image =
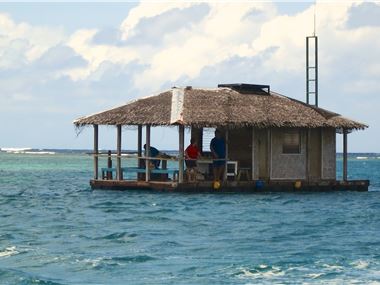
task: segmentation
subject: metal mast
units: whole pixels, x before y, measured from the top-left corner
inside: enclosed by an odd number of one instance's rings
[[[314,27],[313,36],[307,36],[306,39],[306,100],[307,104],[314,105],[318,108],[318,38],[315,31],[316,21],[316,13],[315,9],[316,5],[315,3],[314,10]]]
[[[318,107],[318,37],[314,35],[306,37],[306,103]]]

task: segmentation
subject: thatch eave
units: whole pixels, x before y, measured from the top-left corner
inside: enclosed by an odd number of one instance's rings
[[[139,125],[162,126],[176,126],[180,125],[198,127],[221,127],[234,128],[245,127],[268,128],[329,128],[353,130],[361,130],[369,127],[362,123],[345,118],[338,114],[324,109],[309,105],[298,100],[273,92],[269,95],[251,94],[242,94],[226,87],[214,89],[183,89],[184,94],[183,111],[181,119],[172,124],[171,119],[172,97],[173,91],[169,90],[156,95],[139,99],[118,107],[91,115],[79,118],[72,123],[78,127],[89,125],[117,125],[134,126]]]

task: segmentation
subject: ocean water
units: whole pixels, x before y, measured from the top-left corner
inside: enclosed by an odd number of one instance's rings
[[[0,153],[0,284],[321,284],[380,284],[380,155],[351,155],[349,161],[349,175],[351,179],[371,179],[370,192],[235,194],[192,194],[158,193],[146,191],[134,191],[128,192],[91,190],[87,181],[92,177],[92,159],[84,154],[66,152],[53,154],[16,154]],[[341,171],[341,159],[338,155],[338,177]]]

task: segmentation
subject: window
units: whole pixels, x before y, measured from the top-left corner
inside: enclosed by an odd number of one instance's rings
[[[283,133],[282,153],[285,154],[299,154],[300,152],[300,131],[298,130],[288,130]]]
[[[214,139],[215,128],[203,128],[202,145],[202,152],[210,152],[210,143],[212,139],[213,137]]]

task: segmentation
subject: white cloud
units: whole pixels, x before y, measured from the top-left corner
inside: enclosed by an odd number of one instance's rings
[[[186,30],[181,30],[177,33],[173,34],[166,38],[166,44],[162,49],[155,52],[151,58],[150,63],[150,67],[142,74],[136,76],[136,86],[144,86],[144,81],[150,82],[150,91],[157,89],[165,81],[173,81],[185,76],[192,78],[197,77],[202,69],[207,66],[211,66],[234,56],[241,55],[247,56],[255,54],[254,53],[250,43],[258,33],[261,25],[264,21],[266,17],[258,17],[256,20],[246,16],[254,9],[260,11],[264,15],[273,13],[273,6],[253,3],[240,3],[236,4],[228,3],[211,3],[208,15],[198,22],[190,27]]]
[[[0,54],[4,53],[12,42],[19,40],[28,41],[28,46],[24,53],[25,58],[29,61],[32,61],[39,57],[46,51],[51,47],[65,41],[66,37],[62,29],[41,27],[35,27],[30,25],[26,23],[22,23],[16,24],[8,15],[4,14],[0,14],[0,28],[1,33],[0,42]]]
[[[26,54],[29,47],[30,46],[28,41],[20,39],[14,39],[16,40],[9,41],[1,50],[0,65],[0,69],[13,69],[16,67],[21,67],[27,64],[27,61]]]
[[[28,109],[45,104],[49,110],[55,110],[55,104],[67,107],[67,113],[74,112],[66,101],[79,100],[75,107],[75,112],[92,112],[127,101],[132,97],[144,95],[161,90],[164,86],[201,84],[205,87],[214,87],[216,83],[243,82],[270,84],[287,95],[300,99],[304,99],[305,49],[305,37],[312,34],[314,6],[307,6],[306,10],[290,15],[278,14],[275,4],[264,2],[244,2],[239,3],[225,2],[185,2],[159,3],[143,2],[131,10],[119,27],[111,27],[112,36],[107,37],[106,30],[80,29],[69,35],[59,28],[39,27],[16,21],[4,14],[0,14],[0,91],[4,100],[1,106],[3,112],[9,106]],[[372,95],[379,91],[378,77],[380,72],[380,64],[376,59],[380,58],[380,27],[364,19],[360,8],[361,2],[317,2],[317,34],[319,38],[320,82],[320,101],[323,107],[355,117],[358,112],[351,105],[360,96],[368,101],[369,107],[378,104],[378,99]],[[373,125],[373,116],[368,116],[368,123]],[[30,104],[20,106],[24,101]],[[150,33],[145,32],[151,26]]]
[[[106,61],[116,64],[125,65],[136,60],[140,63],[149,66],[141,73],[135,73],[135,86],[144,86],[145,91],[150,92],[158,89],[165,81],[173,81],[184,76],[195,78],[204,67],[212,65],[237,55],[250,56],[254,54],[250,43],[259,33],[261,24],[276,12],[273,5],[260,3],[209,3],[209,11],[207,15],[191,24],[182,27],[167,34],[165,30],[159,30],[160,27],[156,27],[156,33],[162,35],[162,45],[155,42],[128,45],[128,40],[135,36],[142,21],[154,18],[156,22],[165,20],[170,11],[183,11],[199,4],[194,2],[154,3],[143,2],[131,11],[120,27],[121,32],[125,45],[98,44],[92,40],[97,34],[97,30],[79,30],[71,36],[67,44],[90,63],[87,67],[73,69],[64,73],[68,75],[75,80],[84,80],[89,77]],[[256,12],[257,16],[249,16],[252,11]]]
[[[134,35],[136,26],[138,25],[140,21],[146,18],[151,18],[162,14],[168,11],[176,8],[183,9],[189,7],[195,3],[185,1],[187,2],[175,1],[177,2],[143,2],[139,5],[131,10],[127,18],[123,22],[121,26],[122,33],[122,38],[125,40],[133,36]]]
[[[97,80],[105,62],[123,67],[134,61],[146,68],[132,71],[135,87],[139,87],[147,92],[156,91],[166,82],[174,82],[181,78],[197,78],[203,69],[217,65],[235,57],[249,60],[269,49],[276,48],[273,53],[256,67],[268,73],[274,72],[299,74],[304,72],[304,54],[305,36],[312,33],[314,6],[292,16],[278,15],[274,4],[248,2],[242,3],[214,2],[200,4],[208,5],[207,13],[193,22],[187,18],[191,25],[182,26],[167,33],[165,26],[154,27],[157,34],[162,35],[160,45],[155,42],[136,44],[128,44],[128,40],[136,36],[142,22],[152,19],[157,22],[169,16],[169,12],[182,12],[200,5],[198,2],[182,2],[162,3],[143,2],[132,9],[120,27],[120,34],[125,44],[100,44],[92,39],[100,32],[95,29],[81,29],[67,37],[61,30],[43,27],[34,27],[26,23],[15,23],[8,15],[0,14],[0,24],[2,32],[0,38],[1,68],[11,68],[24,66],[42,58],[47,58],[46,54],[54,47],[59,45],[69,47],[80,57],[86,61],[87,65],[62,68],[58,74],[69,77],[74,80]],[[346,56],[358,65],[360,69],[364,69],[364,63],[370,54],[362,54],[359,60],[352,59],[352,55],[357,53],[357,49],[363,49],[368,46],[380,47],[380,39],[376,36],[380,28],[367,26],[350,30],[346,28],[346,23],[352,12],[352,7],[358,7],[359,3],[326,3],[322,2],[317,4],[317,32],[320,37],[320,59],[324,72],[332,76],[336,69],[336,64],[341,64]],[[365,73],[372,76],[377,74],[379,67],[377,62],[365,63]]]
[[[135,36],[141,22],[154,18],[156,22],[162,17],[166,17],[170,11],[182,11],[201,4],[197,2],[181,2],[163,3],[142,2],[132,10],[120,26],[120,33],[126,45],[97,44],[93,39],[99,31],[95,29],[82,29],[67,37],[61,30],[30,26],[25,23],[15,23],[8,15],[0,14],[0,24],[2,32],[0,39],[1,67],[6,68],[21,66],[36,60],[53,47],[59,45],[66,45],[88,62],[87,66],[67,68],[61,71],[61,75],[68,75],[74,80],[84,80],[95,77],[91,75],[97,72],[104,61],[123,66],[136,61],[147,68],[140,70],[134,74],[135,86],[149,86],[150,91],[157,90],[163,82],[174,81],[184,77],[196,78],[205,67],[212,66],[236,56],[248,58],[259,55],[268,48],[277,47],[276,51],[259,67],[267,71],[274,70],[281,72],[303,72],[304,64],[304,37],[312,33],[314,7],[292,16],[276,15],[276,8],[274,4],[249,2],[241,3],[201,3],[209,6],[209,12],[192,24],[166,34],[164,30],[157,30],[157,34],[162,34],[161,45],[154,42],[130,45],[127,40]],[[359,3],[326,3],[322,2],[317,4],[317,32],[325,48],[320,50],[320,56],[324,64],[325,72],[333,70],[339,54],[335,52],[330,53],[331,48],[338,47],[345,53],[350,53],[364,42],[368,45],[370,41],[378,46],[380,40],[375,36],[378,31],[376,27],[359,28],[353,31],[344,28],[351,9]],[[368,65],[368,73],[376,73],[379,67]]]
[[[84,80],[97,70],[102,63],[106,61],[122,65],[126,65],[136,59],[138,51],[130,49],[126,47],[105,45],[98,45],[93,43],[92,40],[98,31],[94,29],[92,30],[79,30],[71,36],[67,44],[71,48],[88,62],[88,66],[83,68],[77,68],[64,73],[70,76],[74,80]]]

